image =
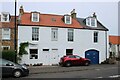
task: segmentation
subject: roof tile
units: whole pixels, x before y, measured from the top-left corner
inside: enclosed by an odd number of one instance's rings
[[[109,38],[109,42],[113,44],[120,44],[120,36],[114,36],[110,35]]]
[[[20,25],[37,25],[42,26],[46,26],[50,27],[48,26],[58,27],[62,27],[75,28],[83,28],[79,23],[77,20],[72,18],[72,24],[65,24],[62,19],[63,19],[63,16],[61,15],[45,14],[40,14],[40,21],[38,22],[32,22],[31,19],[31,13],[27,13],[25,12],[21,17],[21,21]],[[55,21],[52,20],[54,17]]]

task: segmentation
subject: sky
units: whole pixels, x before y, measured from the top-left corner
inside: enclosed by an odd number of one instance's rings
[[[35,0],[33,3],[33,0],[17,0],[17,16],[19,13],[19,9],[22,4],[23,7],[25,12],[37,11],[41,13],[50,14],[57,14],[59,15],[70,14],[70,13],[74,8],[77,14],[77,17],[81,18],[85,18],[93,14],[93,12],[96,12],[97,18],[105,27],[109,29],[109,34],[112,35],[119,35],[118,32],[118,0],[109,0],[103,1],[105,0],[101,1],[103,0],[100,1],[90,0],[89,1],[85,0],[84,1],[80,0],[72,1],[74,0],[65,0],[67,1],[61,0],[62,1],[58,0],[57,1],[53,0],[45,0],[43,1],[39,0]],[[10,14],[14,15],[15,11],[14,10],[14,1],[16,0],[3,0],[5,1],[0,1],[0,12],[10,12]]]

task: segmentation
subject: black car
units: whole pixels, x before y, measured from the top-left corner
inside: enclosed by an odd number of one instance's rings
[[[29,73],[29,69],[24,65],[17,64],[8,60],[2,59],[0,59],[0,68],[2,68],[2,76],[9,76],[7,75],[12,76],[17,78],[23,76],[27,76]]]

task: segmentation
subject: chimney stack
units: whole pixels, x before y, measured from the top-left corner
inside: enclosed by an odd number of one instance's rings
[[[24,14],[24,11],[23,6],[20,6],[19,13],[20,14],[22,14],[20,15]]]
[[[93,17],[97,18],[97,16],[95,12],[93,13]]]
[[[76,15],[75,10],[74,8],[71,12],[71,16],[72,18],[76,18]]]

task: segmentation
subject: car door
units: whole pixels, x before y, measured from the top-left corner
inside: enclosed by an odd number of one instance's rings
[[[73,55],[69,55],[69,59],[72,63],[72,65],[75,65],[76,63],[75,56]]]
[[[80,56],[75,55],[77,56],[75,56],[76,60],[76,65],[80,65],[82,61]]]
[[[11,62],[6,60],[2,60],[2,75],[12,75],[12,71],[14,68],[14,64]]]

